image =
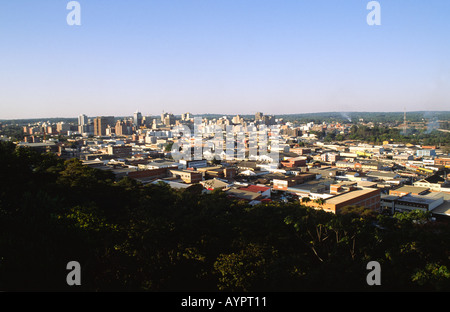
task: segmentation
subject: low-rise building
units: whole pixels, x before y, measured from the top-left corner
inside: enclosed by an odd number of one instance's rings
[[[398,173],[394,172],[386,171],[370,171],[366,173],[366,176],[371,177],[377,180],[382,181],[386,181],[401,178],[401,177]]]
[[[285,167],[288,168],[295,168],[299,167],[306,166],[307,158],[303,156],[299,156],[301,157],[290,158],[284,161],[279,162]]]
[[[440,158],[435,158],[435,165],[438,166],[450,166],[450,158],[448,157],[438,157]]]
[[[183,164],[185,169],[190,168],[203,168],[208,166],[207,161],[206,159],[196,160],[183,160],[183,159],[179,161],[182,165]]]
[[[445,202],[442,194],[438,193],[432,193],[427,195],[415,195],[409,194],[401,196],[395,195],[387,195],[381,197],[381,207],[391,211],[391,213],[400,212],[406,212],[415,210],[419,210],[423,211],[430,212]]]
[[[128,177],[139,181],[145,184],[146,183],[151,182],[157,179],[160,179],[165,178],[169,176],[169,170],[177,168],[178,167],[174,167],[170,168],[160,168],[154,169],[142,170],[131,172],[128,173]]]
[[[271,187],[264,186],[258,185],[248,185],[250,186],[238,188],[240,189],[240,190],[252,192],[260,194],[264,198],[270,198],[271,196]]]
[[[109,155],[112,155],[118,158],[126,158],[131,156],[132,154],[132,146],[122,145],[114,145],[112,146],[108,146],[107,149]]]
[[[203,180],[203,177],[201,172],[194,171],[190,170],[169,170],[172,176],[179,177],[184,182],[188,184],[193,184],[198,183]]]
[[[430,188],[430,191],[437,192],[445,192],[450,193],[450,185],[445,178],[437,174],[434,175],[420,180],[413,183],[414,186]]]
[[[403,186],[398,188],[389,190],[389,195],[403,196],[406,195],[410,194],[413,195],[424,195],[428,193],[429,193],[429,188],[425,187],[407,186]]]
[[[225,192],[229,197],[233,198],[247,201],[253,204],[255,204],[259,203],[262,198],[263,200],[263,196],[259,193],[254,192],[235,188],[233,188],[226,191]]]
[[[217,190],[221,190],[229,188],[231,185],[231,184],[226,182],[219,179],[213,178],[215,179],[205,180],[200,182],[205,189],[209,191]]]
[[[414,158],[414,156],[410,154],[398,154],[393,156],[393,160],[404,161],[413,160]]]
[[[287,191],[289,187],[304,183],[308,181],[315,180],[316,178],[316,174],[312,174],[306,173],[304,174],[300,174],[295,176],[278,179],[273,179],[273,189],[276,190]]]
[[[436,152],[435,149],[423,149],[421,150],[417,150],[416,152],[416,156],[419,157],[427,157],[436,156]]]
[[[324,162],[329,162],[334,163],[338,160],[340,159],[340,155],[336,153],[323,153],[321,156],[321,160]]]
[[[346,192],[324,199],[305,202],[302,202],[302,204],[308,206],[313,207],[317,209],[321,209],[328,212],[335,213],[339,213],[344,207],[353,206],[358,206],[373,210],[378,210],[380,207],[381,192],[379,189],[369,188],[364,188],[362,189],[357,189]]]

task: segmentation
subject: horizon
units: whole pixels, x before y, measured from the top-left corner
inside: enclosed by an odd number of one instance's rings
[[[332,111],[327,112],[320,112],[298,113],[274,114],[266,114],[262,112],[264,115],[275,116],[292,116],[299,115],[299,116],[327,114],[340,114],[343,119],[348,118],[347,114],[402,114],[403,117],[404,111],[394,111],[390,112],[378,111],[352,111],[346,112]],[[78,116],[85,115],[89,118],[93,118],[110,116],[116,118],[133,118],[133,114],[129,115],[113,115],[109,114],[95,115],[90,116],[82,113],[76,116],[63,117],[59,116],[51,117],[45,117],[35,118],[37,117],[25,118],[1,119],[0,118],[0,122],[6,121],[8,122],[15,121],[30,120],[69,119],[78,119]],[[230,114],[212,113],[194,114],[190,114],[194,117],[203,116],[201,115],[210,116],[227,116],[227,117],[239,115],[240,116],[254,116],[257,112],[250,114]],[[434,110],[421,110],[419,111],[406,111],[406,114],[428,114],[432,113],[441,114],[449,114],[450,110],[442,110],[438,111]],[[160,117],[162,114],[148,115],[142,114],[143,117]],[[173,116],[180,116],[185,113],[174,113]],[[425,116],[423,117],[430,118],[434,116]],[[167,113],[172,113],[170,112],[164,112]]]
[[[0,7],[0,38],[6,48],[0,51],[0,120],[56,118],[74,118],[82,113],[88,116],[128,116],[138,108],[145,116],[156,116],[164,112],[226,115],[250,115],[258,111],[268,115],[285,115],[311,113],[348,112],[367,110],[389,113],[409,111],[446,111],[450,105],[450,42],[444,39],[448,36],[450,3],[436,0],[401,3],[380,1],[381,25],[367,25],[368,0],[349,0],[339,4],[331,0],[256,0],[202,1],[198,0],[146,1],[119,1],[79,0],[81,25],[68,25],[67,18],[71,12],[66,6],[70,1],[53,0],[44,2],[17,0],[1,2]]]

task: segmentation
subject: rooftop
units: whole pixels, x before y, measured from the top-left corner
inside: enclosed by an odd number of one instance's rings
[[[383,177],[393,178],[399,175],[398,174],[398,173],[387,171],[371,171],[365,174],[368,176]]]
[[[437,196],[429,196],[411,195],[410,194],[399,198],[398,201],[407,202],[411,202],[425,204],[430,204],[434,202],[439,199],[443,195]]]
[[[335,183],[334,180],[330,179],[319,179],[321,180],[317,180],[309,181],[304,183],[289,187],[288,190],[294,192],[314,192],[312,193],[323,192],[328,191],[330,185]]]
[[[418,194],[423,193],[429,190],[430,189],[426,187],[408,186],[403,186],[401,187],[393,190],[391,190],[395,192],[408,193],[414,193]]]
[[[351,191],[343,194],[332,197],[326,200],[327,205],[328,204],[335,204],[335,205],[354,199],[354,198],[374,192],[377,192],[378,190],[371,188],[369,189],[364,189]]]
[[[261,194],[244,190],[240,189],[231,189],[225,192],[228,193],[226,194],[233,196],[244,199],[249,200],[254,200],[260,197],[261,195]]]
[[[270,189],[270,187],[261,186],[255,185],[249,185],[248,187],[240,188],[240,190],[248,191],[257,193],[260,192],[262,193]]]
[[[450,216],[450,201],[446,200],[443,201],[445,202],[434,209],[432,211],[433,214],[436,214]]]
[[[57,144],[54,142],[49,142],[33,143],[21,142],[17,145],[21,146],[30,147],[36,147],[34,148],[43,147],[54,146]]]

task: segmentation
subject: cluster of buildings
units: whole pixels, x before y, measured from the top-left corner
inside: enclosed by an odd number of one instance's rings
[[[174,159],[171,146],[180,141],[180,136],[172,131],[176,126],[183,125],[194,128],[194,116],[188,113],[177,116],[166,112],[159,116],[147,117],[136,111],[131,118],[118,118],[107,116],[89,118],[85,115],[80,115],[77,124],[58,123],[54,125],[45,124],[24,126],[25,140],[20,145],[57,153],[61,158],[80,158],[85,165],[113,172],[118,180],[124,177],[134,179],[144,184],[153,183],[166,183],[175,188],[186,188],[195,184],[201,184],[205,192],[224,191],[228,196],[254,204],[271,201],[297,201],[304,205],[338,214],[344,207],[359,206],[385,213],[418,209],[429,211],[436,217],[450,217],[450,157],[435,146],[417,146],[409,144],[396,144],[388,141],[378,146],[350,141],[328,144],[317,139],[312,133],[317,130],[331,127],[343,133],[350,130],[350,125],[335,124],[331,125],[309,123],[298,125],[258,112],[251,118],[239,116],[230,117],[202,118],[196,126],[201,136],[201,147],[206,147],[219,128],[226,135],[232,125],[235,136],[245,132],[249,128],[262,125],[278,130],[268,134],[276,137],[276,161],[269,156],[255,157],[249,151],[248,140],[241,145],[242,153],[240,158],[229,158],[225,152],[216,154],[219,158],[203,157],[199,159]],[[65,136],[63,141],[54,139],[54,135]],[[238,144],[232,144],[233,153],[238,149]],[[222,146],[229,147],[225,141]]]

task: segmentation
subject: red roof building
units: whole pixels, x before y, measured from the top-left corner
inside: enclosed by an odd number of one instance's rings
[[[241,188],[239,188],[239,190],[251,192],[256,193],[258,193],[265,197],[269,197],[270,198],[271,193],[271,189],[272,188],[263,186],[255,185],[249,185],[249,186]]]

